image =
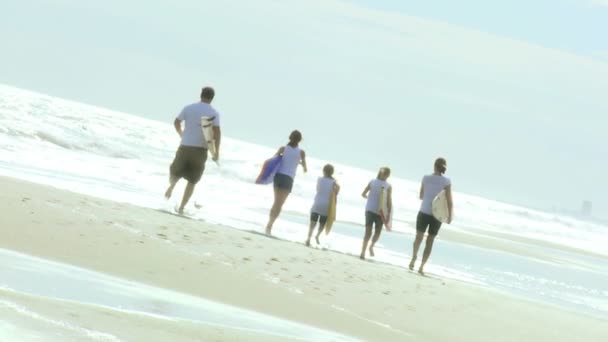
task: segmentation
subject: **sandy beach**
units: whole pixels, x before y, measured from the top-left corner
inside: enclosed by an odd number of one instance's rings
[[[457,281],[435,277],[423,277],[404,268],[359,259],[353,256],[310,248],[298,243],[288,242],[223,226],[213,225],[154,210],[99,199],[9,178],[0,178],[2,214],[0,218],[1,248],[72,265],[133,281],[227,304],[369,341],[603,341],[608,339],[608,321],[575,312],[570,312]],[[102,340],[106,335],[127,341],[188,341],[201,340],[234,341],[249,340],[269,341],[286,339],[242,330],[149,316],[3,290],[0,294],[0,303],[17,303],[69,326],[74,341],[83,335]],[[13,327],[32,330],[44,329],[24,316],[18,316],[10,305],[0,305],[0,320]],[[463,239],[453,233],[442,238]],[[491,243],[490,239],[478,239],[476,243]],[[509,249],[508,245],[502,244],[496,248]],[[10,328],[0,324],[0,331]],[[96,332],[89,336],[86,331]]]

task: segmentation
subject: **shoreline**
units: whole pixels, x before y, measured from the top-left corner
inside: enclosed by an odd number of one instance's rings
[[[155,210],[95,198],[0,176],[3,216],[0,220],[3,237],[0,247],[101,272],[131,280],[244,308],[366,340],[417,340],[440,341],[444,340],[481,341],[541,340],[566,341],[585,338],[594,341],[608,336],[608,321],[521,299],[514,296],[452,280],[422,277],[401,268],[377,262],[363,262],[349,255],[310,248],[224,226],[186,219]],[[107,326],[108,332],[122,331],[123,327]],[[439,329],[435,322],[451,322]],[[492,332],[497,330],[505,333],[495,337]],[[563,328],[556,332],[555,326]],[[486,322],[489,317],[497,318]]]

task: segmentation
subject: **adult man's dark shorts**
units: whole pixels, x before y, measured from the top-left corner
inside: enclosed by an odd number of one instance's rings
[[[195,184],[199,182],[203,174],[208,153],[207,149],[201,147],[187,146],[180,146],[177,151],[174,159],[170,167],[170,175],[172,179],[184,178],[189,182]]]

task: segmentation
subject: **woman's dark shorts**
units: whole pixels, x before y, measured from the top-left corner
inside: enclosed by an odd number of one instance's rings
[[[370,211],[366,211],[365,214],[365,223],[366,227],[369,226],[375,225],[375,227],[382,227],[383,224],[382,219],[380,215]]]
[[[176,179],[184,178],[189,182],[195,184],[199,182],[202,176],[205,167],[205,163],[207,158],[208,150],[202,147],[186,146],[180,146],[177,151],[174,159],[170,167],[170,175],[172,179],[178,178]]]
[[[321,227],[324,227],[327,221],[328,217],[329,216],[324,216],[314,212],[311,212],[310,217],[310,221],[315,223],[319,222]]]
[[[292,191],[294,179],[293,178],[287,175],[279,173],[277,173],[274,177],[273,181],[274,185],[275,188],[284,189],[282,190],[287,190],[290,192]]]
[[[417,217],[416,226],[417,231],[421,233],[425,233],[428,226],[428,234],[433,236],[437,235],[442,223],[432,215],[426,214],[422,212],[419,212]]]

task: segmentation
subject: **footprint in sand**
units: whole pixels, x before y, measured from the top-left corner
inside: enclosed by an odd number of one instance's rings
[[[161,238],[166,240],[167,239],[169,238],[164,234],[158,233],[157,236]]]

